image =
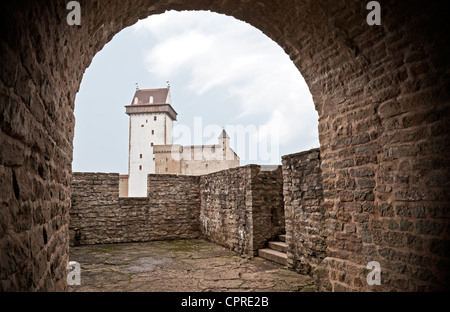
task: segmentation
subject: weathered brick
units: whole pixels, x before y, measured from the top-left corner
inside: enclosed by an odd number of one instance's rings
[[[353,177],[369,177],[374,175],[374,173],[373,169],[366,167],[361,167],[363,168],[354,169],[350,169],[350,175]]]
[[[414,230],[414,226],[413,222],[412,222],[408,220],[400,220],[400,231],[407,231],[412,232]]]
[[[384,217],[393,217],[394,215],[394,210],[391,204],[380,204],[379,207],[380,215]]]
[[[404,247],[405,245],[405,241],[406,237],[405,234],[397,232],[385,232],[383,236],[383,240],[386,244],[387,246],[396,247]]]
[[[372,243],[372,231],[368,230],[363,230],[359,233],[361,234],[361,238],[363,243]]]
[[[366,178],[358,178],[360,179],[356,179],[356,182],[360,188],[374,188],[376,184],[375,180],[374,179]]]
[[[436,236],[440,235],[443,229],[444,228],[442,223],[430,221],[428,220],[420,220],[416,222],[416,229],[419,234],[435,235]]]
[[[396,205],[395,207],[397,216],[406,217],[412,216],[411,215],[411,211],[409,207],[405,205]]]

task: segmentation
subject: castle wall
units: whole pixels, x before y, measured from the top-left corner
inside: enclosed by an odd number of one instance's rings
[[[201,234],[199,221],[200,203],[198,184],[198,177],[163,175],[149,175],[148,179],[149,187],[149,196],[142,198],[119,198],[119,174],[113,173],[109,174],[103,173],[73,173],[72,184],[72,205],[70,211],[70,221],[69,228],[71,245],[112,243],[146,241],[170,239],[198,238]]]
[[[321,262],[326,256],[326,245],[324,229],[325,217],[325,208],[323,202],[323,196],[322,179],[320,165],[320,154],[319,149],[311,149],[311,150],[293,154],[282,156],[283,180],[283,192],[286,222],[286,242],[288,245],[288,266],[298,272],[305,274],[310,274]]]
[[[284,227],[282,191],[282,182],[281,169],[265,172],[261,171],[261,166],[253,165],[245,166],[209,174],[200,177],[201,208],[200,217],[203,233],[209,240],[242,254],[254,255],[258,248],[262,248],[268,239],[284,231]]]
[[[232,168],[239,167],[240,161],[238,157],[228,145],[224,146],[220,145],[194,146],[196,147],[190,146],[183,147],[179,145],[160,145],[154,146],[155,158],[155,174],[177,174],[198,176]],[[222,150],[224,147],[225,151]]]
[[[262,171],[261,166],[249,165],[202,176],[166,175],[148,175],[148,198],[119,198],[119,173],[74,173],[72,180],[72,205],[70,211],[70,245],[76,245],[145,241],[203,237],[243,254],[254,255],[258,248],[262,248],[268,240],[284,231],[284,219],[281,166],[271,171]]]

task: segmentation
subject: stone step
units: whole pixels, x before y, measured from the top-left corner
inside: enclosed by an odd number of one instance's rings
[[[280,235],[278,236],[281,241],[284,242],[286,241],[286,235],[284,234],[282,235]]]
[[[280,252],[279,251],[267,248],[263,248],[265,249],[259,249],[258,251],[258,255],[261,257],[266,259],[286,266],[287,264],[287,254]]]
[[[270,249],[272,249],[285,253],[287,252],[287,244],[285,242],[273,241],[269,241],[269,243],[268,244]]]

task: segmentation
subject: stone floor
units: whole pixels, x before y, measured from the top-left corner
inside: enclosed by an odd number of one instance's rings
[[[135,291],[150,292],[154,291],[167,292],[236,291],[275,291],[292,292],[313,290],[312,281],[308,276],[300,275],[279,265],[257,257],[249,259],[213,243],[203,240],[178,240],[141,243],[112,244],[104,245],[92,245],[70,248],[70,261],[77,261],[81,266],[81,285],[68,287],[70,291],[97,292]]]

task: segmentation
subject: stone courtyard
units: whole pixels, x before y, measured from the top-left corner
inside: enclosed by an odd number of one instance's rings
[[[158,241],[142,243],[134,243],[91,245],[79,246],[70,248],[70,261],[78,261],[81,266],[81,285],[68,287],[71,292],[117,292],[121,291],[134,292],[206,292],[210,291],[221,292],[229,291],[256,292],[297,292],[314,291],[311,278],[307,276],[298,274],[272,262],[257,257],[251,258],[239,255],[223,247],[201,239],[186,240]]]

